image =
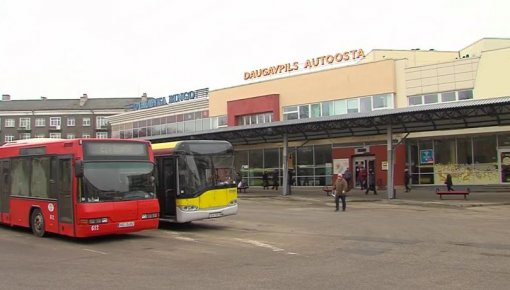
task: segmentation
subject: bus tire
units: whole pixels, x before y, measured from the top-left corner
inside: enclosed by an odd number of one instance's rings
[[[33,234],[38,237],[43,237],[45,234],[45,224],[44,217],[40,209],[37,208],[32,211],[31,218],[31,226]]]

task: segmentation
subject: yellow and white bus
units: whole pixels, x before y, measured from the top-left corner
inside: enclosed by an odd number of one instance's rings
[[[158,169],[157,188],[157,194],[160,205],[160,220],[173,222],[184,223],[198,220],[221,217],[236,214],[238,210],[236,185],[234,181],[233,147],[228,141],[201,140],[182,141],[151,144]]]

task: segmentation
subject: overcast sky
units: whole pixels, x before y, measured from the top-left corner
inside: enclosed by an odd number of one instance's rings
[[[11,94],[11,99],[37,99],[43,96],[53,99],[74,99],[86,92],[90,98],[113,97],[138,97],[145,92],[152,97],[160,97],[207,87],[215,89],[244,84],[244,72],[267,67],[361,48],[367,53],[373,49],[410,49],[415,48],[457,51],[484,37],[510,38],[510,0],[433,0],[425,1],[397,0],[337,1],[309,0],[278,1],[274,0],[242,1],[101,0],[74,1],[70,0],[0,0],[0,94]]]

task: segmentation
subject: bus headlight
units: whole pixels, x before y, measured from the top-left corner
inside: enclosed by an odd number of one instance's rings
[[[229,202],[229,206],[232,206],[237,205],[238,201],[237,203],[237,199],[235,199]]]
[[[157,218],[159,217],[159,213],[144,213],[146,214],[142,214],[141,219],[150,219]]]
[[[80,222],[82,224],[88,224],[92,225],[99,224],[103,224],[108,223],[108,218],[104,217],[102,218],[97,218],[85,219],[81,219]]]
[[[197,206],[193,205],[186,205],[182,206],[179,206],[180,209],[184,211],[197,211],[199,208]]]

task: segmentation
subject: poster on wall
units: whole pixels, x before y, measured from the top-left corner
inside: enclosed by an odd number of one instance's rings
[[[420,163],[423,164],[434,164],[433,151],[432,149],[428,149],[426,150],[420,150]]]
[[[338,174],[342,173],[343,174],[349,166],[349,159],[333,159],[333,174]]]

